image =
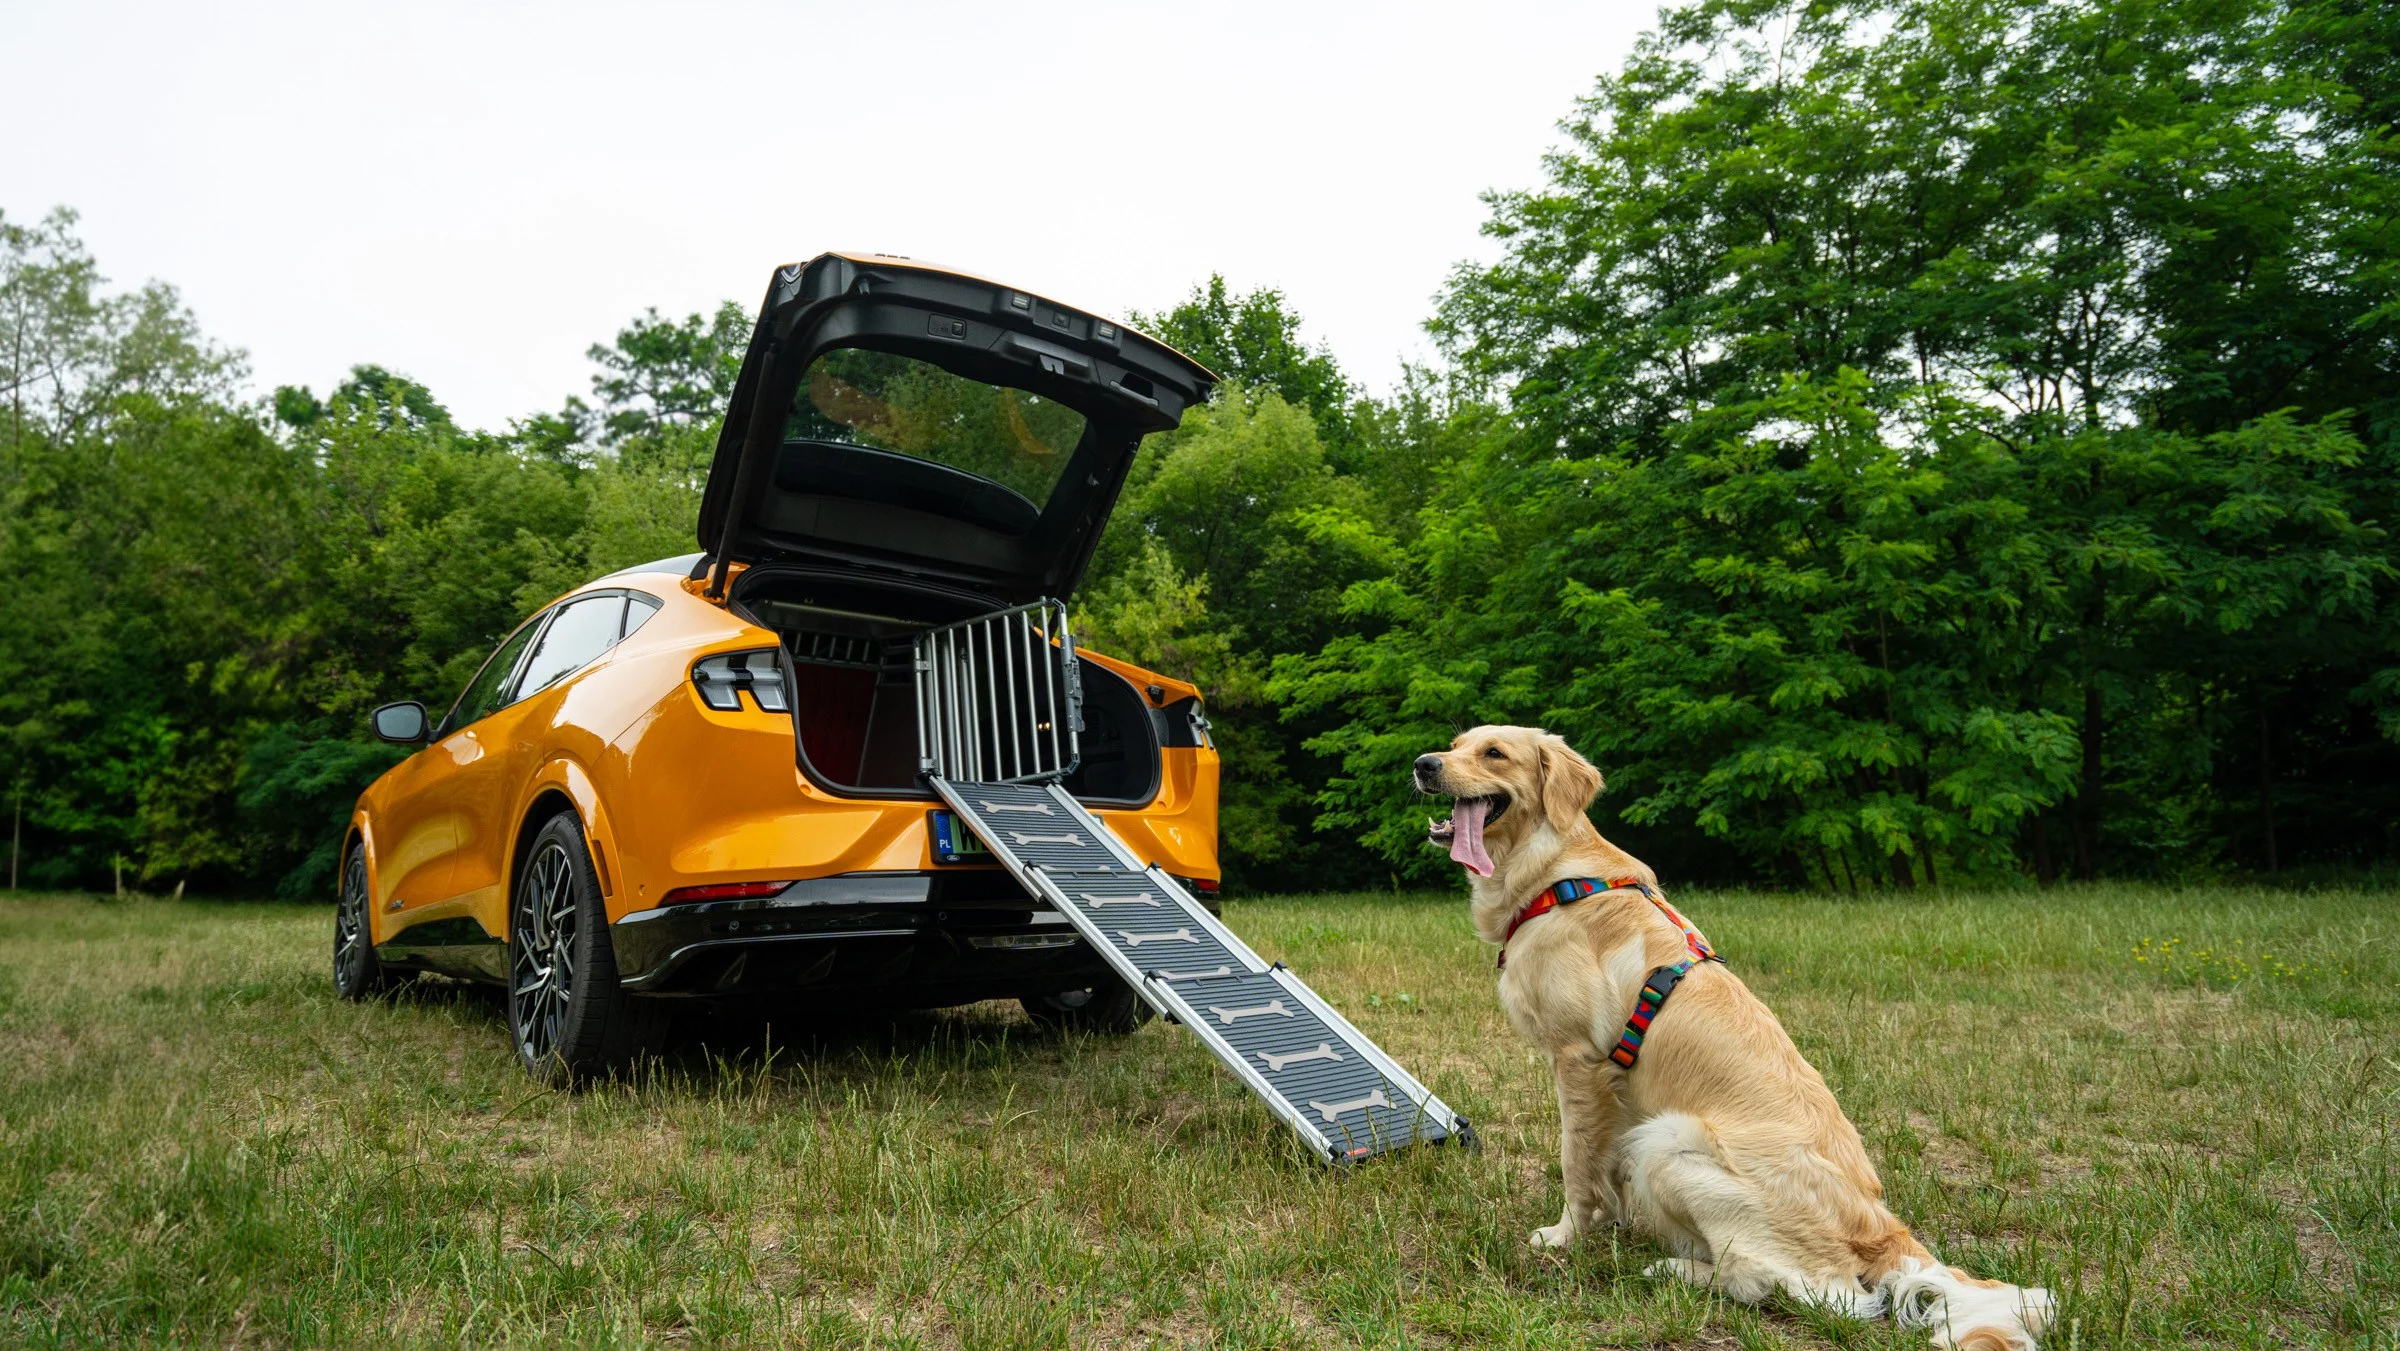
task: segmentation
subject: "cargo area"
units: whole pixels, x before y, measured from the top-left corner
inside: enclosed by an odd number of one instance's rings
[[[777,634],[801,767],[813,780],[832,791],[887,798],[896,795],[932,796],[921,776],[921,722],[915,663],[919,634],[991,611],[990,601],[970,594],[890,585],[800,571],[763,570],[743,577],[732,598],[741,614]],[[1111,804],[1140,804],[1155,798],[1160,777],[1160,719],[1142,693],[1106,667],[1079,655],[1073,663],[1082,694],[1076,765],[1062,783],[1076,798]],[[1016,689],[1007,670],[976,664],[975,678],[993,681],[996,695],[1029,707],[1048,696]]]

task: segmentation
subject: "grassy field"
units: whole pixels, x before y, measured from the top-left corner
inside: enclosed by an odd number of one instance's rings
[[[535,1089],[510,1061],[499,1003],[483,991],[431,980],[379,1006],[336,1003],[327,976],[327,908],[0,897],[0,1343],[650,1343],[1015,1347],[1036,1345],[1898,1347],[1921,1340],[1794,1307],[1749,1310],[1640,1276],[1654,1248],[1605,1236],[1564,1258],[1529,1251],[1525,1234],[1556,1217],[1555,1116],[1547,1070],[1505,1027],[1458,900],[1339,895],[1234,901],[1232,926],[1298,971],[1481,1127],[1485,1151],[1418,1150],[1340,1174],[1319,1167],[1180,1030],[1156,1024],[1122,1040],[1044,1038],[1007,1005],[804,1027],[702,1027],[646,1081],[568,1095]],[[2111,888],[1866,900],[1684,892],[1677,899],[1780,1015],[1860,1124],[1899,1210],[1950,1260],[2062,1293],[2058,1346],[2394,1346],[2400,1304],[2400,896]]]

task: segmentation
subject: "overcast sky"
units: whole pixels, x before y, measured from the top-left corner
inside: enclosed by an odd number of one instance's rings
[[[1278,286],[1351,371],[1379,390],[1428,349],[1420,327],[1450,266],[1489,253],[1478,192],[1536,184],[1558,121],[1653,19],[1651,4],[1016,6],[994,4],[272,5],[0,0],[9,54],[0,94],[0,209],[19,220],[71,205],[105,273],[121,284],[154,277],[176,284],[213,337],[248,350],[257,389],[298,382],[325,391],[354,363],[375,361],[426,382],[466,424],[494,427],[589,389],[584,349],[648,305],[679,315],[731,297],[754,306],[775,264],[845,247],[939,260],[1109,313],[1166,306],[1216,270],[1238,287]]]

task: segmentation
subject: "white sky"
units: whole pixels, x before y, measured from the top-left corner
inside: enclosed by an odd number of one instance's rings
[[[774,265],[841,247],[949,262],[1107,313],[1167,306],[1214,270],[1238,288],[1277,285],[1352,373],[1379,390],[1429,349],[1420,327],[1453,263],[1490,254],[1479,191],[1535,185],[1557,121],[1652,21],[1651,3],[1230,4],[1159,7],[902,3],[814,5],[253,4],[0,0],[0,209],[20,220],[69,204],[105,273],[121,285],[156,276],[179,287],[211,336],[249,351],[256,389],[301,382],[323,392],[354,363],[374,361],[426,382],[465,424],[495,427],[589,390],[585,351],[647,305],[680,315],[730,297],[754,306]]]

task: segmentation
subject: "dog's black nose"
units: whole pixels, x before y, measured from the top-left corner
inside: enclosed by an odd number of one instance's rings
[[[1422,775],[1430,775],[1438,772],[1443,764],[1440,754],[1428,753],[1417,758],[1414,763],[1416,771]]]

